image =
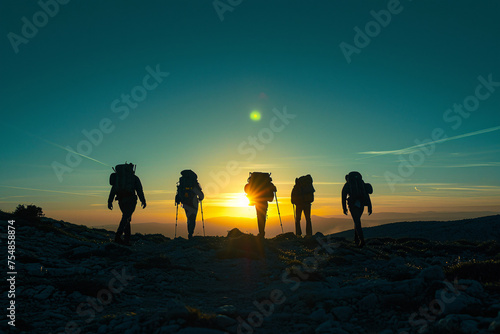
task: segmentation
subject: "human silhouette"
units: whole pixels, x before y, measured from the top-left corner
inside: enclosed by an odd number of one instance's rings
[[[301,226],[300,224],[302,212],[303,212],[305,217],[306,223],[306,236],[312,236],[311,209],[311,205],[314,200],[314,194],[315,190],[313,186],[313,178],[309,174],[295,179],[295,184],[292,190],[291,195],[291,201],[295,206],[295,221],[296,235],[301,237],[302,233]]]
[[[271,179],[270,173],[252,172],[250,175],[244,188],[245,193],[246,193],[251,205],[255,205],[259,232],[258,236],[263,239],[265,236],[265,228],[268,205],[268,202],[272,202],[275,194],[277,190]]]
[[[364,247],[365,242],[361,225],[361,217],[366,205],[368,208],[368,214],[372,215],[372,207],[371,200],[369,195],[373,192],[372,186],[368,183],[364,182],[360,173],[355,171],[353,171],[345,176],[346,182],[343,187],[342,192],[342,205],[344,214],[347,215],[347,211],[346,202],[354,222],[355,242],[360,248]]]
[[[204,200],[204,194],[198,181],[196,173],[191,170],[182,170],[177,187],[177,191],[175,199],[176,205],[181,204],[185,211],[187,219],[188,239],[192,239],[195,228],[198,209],[198,203]]]
[[[143,210],[146,206],[146,201],[141,182],[138,176],[135,175],[135,165],[128,163],[118,165],[114,168],[115,172],[110,175],[110,185],[112,185],[108,199],[108,207],[111,211],[113,208],[113,200],[117,200],[122,213],[122,217],[117,231],[115,235],[115,242],[126,245],[130,245],[131,227],[131,218],[137,204],[137,197],[139,197]],[[120,238],[124,233],[124,239]]]

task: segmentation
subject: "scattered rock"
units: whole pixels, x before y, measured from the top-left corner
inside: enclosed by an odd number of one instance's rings
[[[441,281],[445,279],[445,276],[443,270],[441,266],[432,266],[422,270],[419,275],[425,282],[429,283],[436,280]]]
[[[237,308],[233,305],[224,305],[222,306],[221,306],[216,309],[216,313],[229,316],[233,316],[237,314]]]
[[[35,299],[42,300],[48,299],[51,296],[55,289],[53,286],[47,286],[41,292],[34,296]]]
[[[189,240],[178,238],[174,240],[133,235],[134,246],[126,247],[107,242],[114,234],[61,222],[57,231],[43,224],[21,226],[17,229],[21,255],[16,264],[22,283],[16,287],[16,305],[27,320],[18,319],[17,328],[25,332],[63,333],[69,321],[75,321],[85,333],[208,333],[236,333],[244,320],[250,322],[252,332],[266,334],[279,332],[311,334],[316,333],[369,333],[396,334],[404,331],[415,333],[419,328],[410,325],[409,319],[412,314],[419,315],[414,320],[427,320],[424,310],[443,306],[443,313],[427,323],[430,333],[467,333],[500,332],[500,296],[494,286],[484,287],[480,280],[462,279],[451,283],[444,281],[443,268],[460,257],[461,261],[485,261],[492,258],[491,248],[472,242],[433,242],[424,240],[380,238],[369,240],[370,247],[360,250],[343,238],[329,237],[329,252],[324,246],[324,239],[318,240],[319,234],[312,238],[297,238],[291,233],[263,241],[252,235],[233,230],[225,237],[199,237]],[[6,324],[1,323],[0,332],[8,331]],[[84,310],[96,312],[94,319]]]
[[[376,294],[372,293],[362,298],[358,303],[358,307],[361,312],[365,312],[376,309],[378,306],[378,298]]]
[[[340,306],[332,309],[332,313],[338,320],[342,322],[346,322],[349,321],[352,316],[354,312],[354,311],[351,307],[347,306]]]

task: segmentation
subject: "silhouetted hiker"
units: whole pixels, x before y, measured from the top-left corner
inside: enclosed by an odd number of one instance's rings
[[[301,237],[302,233],[301,226],[300,224],[302,212],[304,212],[306,223],[306,236],[312,236],[311,209],[311,204],[314,200],[314,194],[315,190],[313,186],[313,178],[309,174],[295,179],[295,184],[292,190],[291,197],[291,201],[295,206],[295,221],[296,235]]]
[[[360,219],[364,210],[364,206],[368,206],[368,214],[372,215],[372,206],[369,194],[373,193],[373,189],[371,185],[363,181],[360,172],[353,171],[345,176],[346,182],[342,190],[342,205],[344,214],[347,215],[346,201],[355,225],[355,242],[360,248],[364,246],[365,243]]]
[[[135,174],[135,165],[128,163],[118,165],[114,168],[115,172],[110,175],[110,184],[112,187],[108,199],[108,207],[111,211],[113,207],[112,203],[114,199],[118,200],[119,206],[122,213],[122,217],[117,231],[115,235],[115,242],[127,245],[130,245],[131,228],[130,224],[132,215],[135,210],[137,202],[137,197],[139,197],[143,210],[146,206],[146,202],[141,182],[139,178]],[[122,234],[124,234],[124,240],[120,239]]]
[[[265,235],[265,228],[268,205],[268,202],[272,202],[277,189],[273,183],[269,173],[254,172],[250,174],[244,189],[250,202],[249,205],[255,205],[257,216],[258,226],[259,232],[258,236],[263,239]]]
[[[177,205],[181,203],[185,211],[187,219],[188,239],[191,239],[193,235],[195,229],[197,212],[198,212],[198,202],[204,200],[204,195],[200,186],[198,180],[196,173],[191,170],[182,170],[177,187],[177,193],[175,199]]]

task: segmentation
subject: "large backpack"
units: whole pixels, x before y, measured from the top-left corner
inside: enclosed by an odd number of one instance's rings
[[[132,163],[116,165],[114,169],[115,172],[110,175],[110,185],[115,186],[116,188],[117,199],[121,199],[135,195],[135,170],[136,166]]]
[[[175,200],[177,204],[181,203],[184,205],[188,205],[193,206],[194,197],[196,196],[193,190],[195,187],[199,188],[199,182],[198,184],[197,174],[191,170],[181,170],[181,176],[177,185],[177,192]]]
[[[249,177],[245,186],[244,189],[245,192],[250,201],[250,205],[254,205],[255,202],[264,201],[272,202],[274,198],[274,192],[276,192],[276,188],[272,182],[271,173],[254,172],[250,172]]]
[[[296,179],[294,187],[292,191],[292,204],[312,203],[314,200],[314,194],[315,190],[313,186],[313,181],[312,176],[308,174],[309,175],[302,176]]]
[[[364,182],[360,173],[356,171],[353,171],[346,175],[346,179],[348,187],[349,195],[349,199],[351,202],[354,201],[359,200],[362,205],[367,205],[369,201],[369,194],[373,194],[373,187],[368,183]]]

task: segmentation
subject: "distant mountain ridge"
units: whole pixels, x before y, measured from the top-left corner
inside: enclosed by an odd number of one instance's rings
[[[401,213],[381,212],[369,216],[365,214],[362,218],[362,224],[364,228],[400,222],[415,221],[455,221],[463,219],[472,219],[477,218],[478,213],[464,212],[449,213],[435,212],[407,213]],[[230,229],[239,228],[242,232],[258,234],[256,218],[224,217],[205,218],[205,227],[206,235],[225,236]],[[353,223],[350,216],[336,216],[324,217],[313,215],[312,217],[313,233],[320,232],[326,235],[347,231],[353,229]],[[132,221],[132,233],[151,234],[162,234],[168,237],[174,237],[175,231],[175,222],[163,223],[152,222],[148,223],[140,223],[134,224]],[[282,233],[279,219],[276,215],[268,218],[266,225],[266,237],[273,237]],[[282,216],[281,220],[284,232],[295,232],[294,216]],[[179,219],[177,229],[177,236],[187,237],[187,230],[185,216]],[[202,221],[198,216],[195,235],[203,235]],[[117,229],[118,225],[108,224],[107,225],[95,226],[93,228],[102,228],[113,231]],[[496,212],[485,211],[481,212],[482,216],[493,216],[499,214]],[[303,216],[301,222],[303,229],[305,228],[305,220]]]
[[[477,218],[449,221],[424,221],[402,222],[392,223],[379,226],[369,227],[363,228],[365,239],[372,238],[381,238],[385,237],[396,238],[420,238],[435,241],[448,241],[461,240],[482,241],[493,240],[500,241],[500,215],[495,215]],[[353,230],[332,234],[336,237],[344,237],[348,239],[353,239]]]

